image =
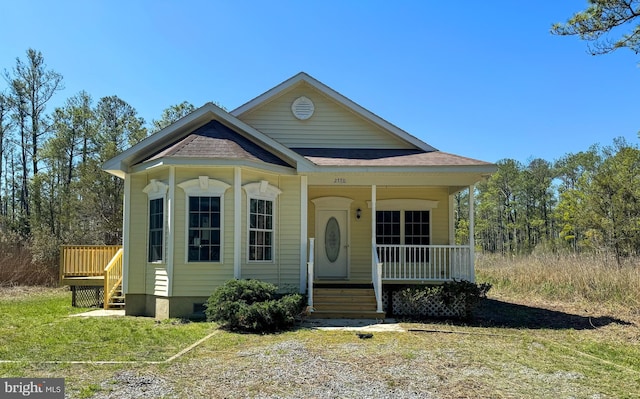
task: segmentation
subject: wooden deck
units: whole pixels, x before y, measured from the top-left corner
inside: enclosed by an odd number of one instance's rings
[[[77,287],[88,287],[103,288],[103,297],[101,301],[105,309],[124,307],[124,297],[122,293],[122,280],[123,276],[122,259],[123,249],[120,245],[102,246],[74,245],[61,247],[60,268],[60,284],[72,287],[74,294],[73,302],[76,303],[75,293]]]

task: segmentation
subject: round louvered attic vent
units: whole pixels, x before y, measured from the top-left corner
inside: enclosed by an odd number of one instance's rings
[[[312,101],[308,98],[304,96],[301,96],[294,101],[291,107],[293,115],[300,120],[307,120],[313,115],[314,111],[314,105]]]

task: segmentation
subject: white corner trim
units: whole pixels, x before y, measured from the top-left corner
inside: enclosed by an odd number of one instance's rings
[[[241,168],[235,166],[234,171],[234,235],[233,233],[234,241],[234,279],[240,279],[242,274],[241,265],[241,237],[242,227],[241,223],[242,213],[241,205],[242,201],[241,186]]]
[[[148,195],[149,199],[155,199],[160,198],[165,196],[170,186],[156,179],[151,179],[150,183],[144,187],[143,191]]]
[[[434,209],[438,207],[439,201],[416,199],[388,199],[384,200],[376,200],[376,210],[427,210]],[[371,201],[367,201],[368,208],[372,207]]]
[[[268,199],[272,200],[276,199],[278,195],[282,193],[280,189],[272,185],[271,186],[267,180],[261,180],[263,181],[253,183],[249,183],[242,186],[248,196],[252,198],[263,199]]]
[[[221,181],[209,178],[208,176],[201,176],[197,179],[192,179],[178,184],[179,187],[184,190],[187,195],[192,196],[204,195],[211,196],[222,196],[226,190],[231,187],[230,185]]]

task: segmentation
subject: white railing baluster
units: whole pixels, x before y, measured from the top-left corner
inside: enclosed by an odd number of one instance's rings
[[[381,278],[387,281],[391,280],[400,281],[449,281],[455,279],[462,279],[469,280],[473,278],[473,268],[470,257],[470,246],[460,245],[388,245],[377,245],[374,249],[375,255],[383,266],[380,270]],[[376,273],[372,271],[372,278]]]

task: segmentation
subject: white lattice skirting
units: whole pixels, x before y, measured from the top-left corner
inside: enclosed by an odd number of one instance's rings
[[[465,301],[461,300],[456,300],[447,304],[440,300],[431,298],[426,300],[414,303],[409,303],[403,301],[399,291],[392,291],[392,313],[397,316],[411,316],[434,317],[450,317],[463,318],[467,316],[467,311]],[[384,291],[382,299],[384,308],[389,310],[389,301],[390,291]]]

